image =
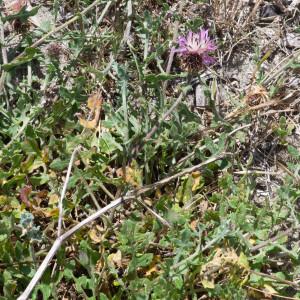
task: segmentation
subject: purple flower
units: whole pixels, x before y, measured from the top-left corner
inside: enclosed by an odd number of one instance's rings
[[[213,51],[217,49],[217,48],[214,42],[209,38],[208,34],[208,30],[201,29],[199,33],[194,33],[190,31],[186,37],[181,36],[178,38],[178,42],[179,48],[174,51],[178,53],[182,56],[196,56],[201,57],[203,65],[207,65],[212,64],[215,60],[215,59],[209,56],[208,53]]]

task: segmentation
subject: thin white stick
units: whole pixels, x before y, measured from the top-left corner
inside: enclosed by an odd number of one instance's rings
[[[153,215],[158,219],[161,223],[169,228],[171,228],[171,226],[169,222],[168,222],[157,213],[153,210],[141,200],[139,199],[140,197],[135,200],[144,207]]]
[[[68,167],[66,178],[64,184],[61,195],[58,205],[59,212],[58,225],[57,236],[60,237],[61,235],[62,226],[63,212],[63,200],[65,196],[67,188],[67,186],[69,182],[70,176],[72,169],[73,163],[77,153],[81,148],[81,146],[77,146],[73,151]]]
[[[99,26],[107,12],[113,1],[108,1],[99,18],[100,19],[97,19],[96,25],[92,31],[91,33],[92,37],[94,35],[96,31],[98,26]]]
[[[131,200],[145,193],[155,189],[176,179],[194,171],[200,169],[204,166],[210,163],[220,159],[227,155],[225,153],[221,154],[221,155],[209,158],[209,159],[199,164],[189,168],[187,168],[178,173],[171,176],[163,179],[155,183],[144,186],[137,190],[129,191],[127,196],[121,197],[113,201],[109,204],[82,221],[56,239],[53,245],[32,279],[27,287],[21,295],[16,300],[27,300],[30,294],[42,276],[50,262],[64,241],[67,239],[77,231],[89,223],[95,220],[105,213],[111,209],[116,207],[120,205],[125,201]]]
[[[78,230],[87,224],[93,221],[102,215],[109,210],[120,205],[123,200],[128,200],[134,198],[133,196],[123,197],[117,199],[113,201],[108,205],[90,216],[86,219],[76,225],[72,228],[56,239],[50,250],[45,258],[27,287],[21,295],[16,300],[27,300],[30,294],[42,276],[46,269],[48,265],[60,247],[64,241],[68,238]]]
[[[3,20],[0,20],[0,38],[2,54],[2,58],[3,64],[7,64],[8,62],[7,54],[7,50],[5,44],[4,26],[3,22],[1,21]]]

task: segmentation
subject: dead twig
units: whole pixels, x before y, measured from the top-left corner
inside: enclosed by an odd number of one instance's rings
[[[299,300],[299,298],[293,297],[283,296],[276,293],[275,295],[275,293],[271,293],[268,291],[266,291],[259,289],[246,285],[244,286],[247,287],[249,289],[260,292],[261,293],[264,295],[267,295],[269,298],[269,296],[279,298],[291,300]]]
[[[291,281],[280,278],[274,275],[268,274],[267,274],[260,272],[252,270],[250,270],[251,273],[259,276],[268,278],[273,280],[279,282],[283,283],[296,288],[299,288],[299,286],[298,284]]]
[[[255,5],[253,9],[246,20],[245,21],[242,26],[243,27],[244,27],[249,23],[251,22],[257,11],[259,7],[262,2],[262,0],[258,0]]]
[[[289,235],[294,231],[300,228],[300,226],[298,226],[296,227],[290,228],[280,233],[276,236],[269,239],[257,245],[252,247],[250,250],[251,253],[255,252],[260,249],[265,247],[273,243],[279,239],[285,237]]]
[[[171,226],[169,222],[168,222],[153,210],[141,200],[138,198],[135,200],[141,205],[144,207],[155,217],[164,225],[169,228],[171,228]]]
[[[79,152],[81,148],[81,146],[78,146],[73,150],[68,167],[66,178],[65,180],[58,205],[59,213],[58,224],[58,228],[57,233],[58,237],[60,237],[62,228],[63,210],[63,200],[65,197],[66,192],[69,181],[72,168],[77,152]]]
[[[5,44],[4,29],[2,20],[0,20],[0,39],[2,55],[2,60],[3,64],[7,64],[8,63],[7,52]]]
[[[170,53],[167,64],[166,71],[165,73],[168,74],[170,73],[172,64],[174,59],[174,53],[175,55],[174,48],[175,47],[172,47]],[[176,20],[174,24],[173,38],[173,42],[174,44],[177,40],[178,36],[179,20]],[[178,14],[180,15],[182,12],[184,5],[184,1],[180,1],[179,5]],[[163,85],[163,94],[165,97],[166,89],[167,89],[168,81],[165,81]]]
[[[32,291],[42,276],[50,262],[64,241],[65,241],[77,231],[89,223],[95,220],[105,213],[111,209],[120,205],[124,201],[136,198],[133,196],[129,196],[127,197],[121,197],[113,201],[108,205],[90,216],[81,222],[76,225],[72,228],[56,239],[50,250],[45,258],[27,287],[24,291],[18,298],[18,300],[27,300],[30,295]]]
[[[139,188],[139,189],[128,192],[126,196],[118,198],[103,208],[99,210],[85,219],[63,234],[58,236],[47,255],[44,259],[42,263],[26,288],[23,293],[19,296],[17,300],[27,300],[32,291],[44,273],[48,265],[64,241],[86,225],[94,221],[105,213],[114,208],[121,205],[123,202],[135,199],[143,194],[147,192],[152,191],[159,187],[185,175],[200,169],[205,166],[228,155],[228,153],[224,153],[222,154],[211,158],[199,164],[189,168],[185,169],[178,173],[152,184]]]

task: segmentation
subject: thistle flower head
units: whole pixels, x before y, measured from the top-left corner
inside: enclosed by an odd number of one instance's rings
[[[194,33],[190,31],[186,37],[182,36],[178,37],[178,42],[179,48],[174,51],[178,53],[183,57],[193,56],[198,62],[200,57],[201,64],[207,65],[211,64],[216,60],[207,54],[217,49],[215,43],[209,38],[208,34],[208,30],[201,29],[199,33]]]

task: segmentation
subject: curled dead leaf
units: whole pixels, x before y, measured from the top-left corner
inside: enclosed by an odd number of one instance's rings
[[[103,235],[95,228],[91,229],[89,232],[89,236],[93,242],[93,243],[97,244],[102,242],[103,240]]]
[[[193,192],[197,190],[200,186],[201,188],[201,173],[198,171],[192,173],[193,183],[192,190]]]
[[[140,170],[136,161],[132,161],[131,166],[127,166],[124,172],[123,168],[120,168],[116,170],[116,173],[118,177],[123,177],[124,181],[129,184],[135,187],[139,187],[142,186],[142,173],[141,168]]]
[[[31,208],[32,206],[32,205],[28,198],[29,195],[32,191],[32,187],[30,186],[24,186],[20,191],[20,198],[22,202],[27,206],[25,207]]]
[[[121,268],[122,266],[122,255],[120,250],[119,250],[115,253],[113,253],[108,256],[108,261],[114,264],[116,266],[114,267]]]
[[[91,120],[87,120],[79,116],[78,119],[79,119],[79,123],[84,127],[88,129],[92,129],[97,127],[100,117],[101,110],[102,106],[102,97],[100,93],[98,93],[89,97],[87,101],[87,106],[90,110],[90,114],[93,115],[93,119]]]
[[[49,200],[48,204],[50,205],[57,204],[59,200],[59,195],[56,194],[52,194],[49,196]]]
[[[244,98],[245,103],[249,106],[255,106],[268,101],[269,100],[269,96],[267,91],[264,87],[259,85],[254,85],[256,86],[252,86]]]
[[[202,266],[200,271],[201,281],[203,285],[207,288],[214,288],[215,280],[222,274],[226,274],[239,271],[242,274],[247,274],[249,269],[248,261],[246,256],[242,253],[238,256],[234,249],[230,248],[217,248],[214,256],[212,260]],[[233,268],[234,265],[237,268]],[[243,279],[243,277],[240,278]]]

